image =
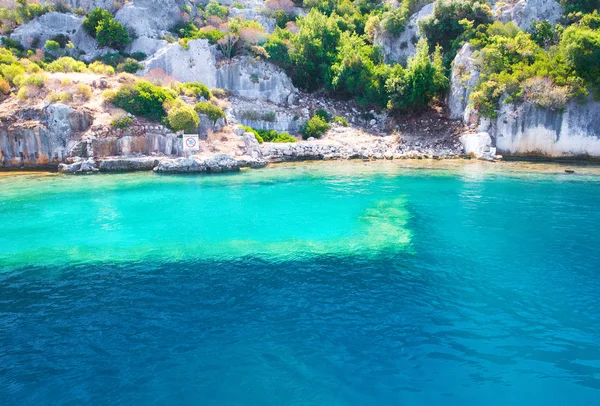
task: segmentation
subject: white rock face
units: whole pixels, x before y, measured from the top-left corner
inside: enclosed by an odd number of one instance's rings
[[[488,132],[479,132],[477,133],[466,134],[460,137],[461,142],[463,145],[464,150],[466,154],[473,154],[477,157],[481,157],[489,153],[492,144],[492,140]]]
[[[490,133],[494,139],[499,153],[516,155],[534,153],[552,156],[576,156],[581,155],[600,156],[600,103],[589,97],[586,103],[582,104],[575,100],[570,101],[563,112],[540,108],[528,103],[517,105],[501,103],[498,118],[492,121],[489,127]]]
[[[563,8],[556,0],[521,0],[515,3],[511,3],[497,2],[493,7],[493,13],[499,20],[505,23],[511,21],[524,30],[529,30],[531,27],[532,20],[538,21],[547,20],[553,25],[557,23],[562,16]]]
[[[196,39],[188,42],[188,50],[184,49],[177,43],[170,44],[158,50],[151,58],[147,59],[144,63],[146,67],[142,74],[145,74],[154,69],[160,69],[177,80],[183,82],[188,82],[195,81],[203,83],[210,88],[217,87],[217,78],[216,59],[208,44],[208,40],[204,39]]]
[[[29,22],[20,26],[11,34],[11,38],[21,43],[23,46],[29,48],[38,38],[39,48],[43,47],[46,41],[57,35],[61,34],[70,38],[79,31],[82,30],[83,17],[72,14],[66,14],[55,12],[50,12],[32,20]]]
[[[0,128],[0,167],[25,166],[43,165],[62,162],[66,158],[69,145],[75,142],[78,134],[87,130],[92,122],[92,118],[89,114],[75,110],[63,104],[56,103],[49,105],[39,112],[26,112],[30,116],[17,118],[17,123],[23,120],[39,121],[39,125],[32,127],[24,127],[17,125]]]
[[[127,48],[127,53],[144,52],[147,56],[151,56],[157,52],[161,49],[169,45],[167,41],[149,37],[141,36],[132,41],[132,42]]]
[[[395,37],[380,33],[375,36],[375,44],[382,48],[384,55],[384,59],[386,63],[393,63],[393,62],[405,64],[409,58],[416,53],[416,45],[420,37],[419,22],[432,14],[434,9],[434,2],[426,5],[419,11],[411,16],[404,30],[399,36]]]
[[[219,67],[217,71],[217,87],[231,90],[238,95],[243,97],[267,100],[276,104],[285,104],[291,95],[297,93],[297,89],[293,85],[291,79],[279,68],[272,64],[261,60],[257,61],[252,58],[246,56],[237,58]]]
[[[126,3],[115,15],[115,19],[134,31],[138,36],[159,37],[166,31],[182,19],[182,15],[180,5],[184,3],[189,6],[189,2],[182,2],[174,0],[133,0]]]
[[[480,76],[479,72],[476,68],[473,56],[473,51],[469,43],[465,43],[457,54],[452,64],[451,79],[451,86],[448,101],[448,106],[450,118],[455,119],[463,119],[467,124],[470,120],[470,110],[468,106],[470,95]]]

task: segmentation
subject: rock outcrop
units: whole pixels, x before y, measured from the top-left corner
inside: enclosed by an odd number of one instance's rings
[[[505,23],[511,21],[524,30],[529,31],[532,26],[532,21],[539,21],[546,20],[553,25],[559,21],[564,10],[557,0],[521,0],[515,3],[496,2],[493,8],[493,12],[499,20]]]
[[[115,11],[117,6],[117,2],[113,0],[61,0],[65,5],[73,9],[83,9],[87,11],[90,11],[97,7],[108,10],[111,12]],[[40,0],[40,5],[55,5],[56,0]]]
[[[600,102],[594,101],[591,96],[583,103],[577,100],[569,101],[564,111],[556,111],[539,107],[527,102],[518,105],[501,102],[497,118],[488,123],[484,123],[481,127],[487,130],[495,141],[495,145],[499,153],[516,155],[537,154],[556,157],[565,156],[600,156]]]
[[[469,43],[465,43],[457,54],[452,64],[451,79],[451,86],[448,101],[448,110],[451,119],[463,119],[467,124],[471,119],[470,114],[471,110],[469,106],[469,97],[479,78],[479,72],[475,65],[476,65],[473,55],[473,51]]]
[[[374,41],[375,45],[380,46],[383,52],[385,63],[397,63],[406,64],[407,60],[416,53],[416,45],[421,36],[420,32],[419,23],[433,13],[434,7],[434,2],[426,5],[420,10],[411,16],[403,32],[397,36],[393,36],[381,30],[377,30]]]
[[[188,1],[164,0],[133,0],[125,3],[121,9],[115,15],[115,19],[130,29],[134,31],[137,36],[144,36],[157,38],[183,19],[183,14],[180,6],[187,5],[192,12],[195,8]]]
[[[0,167],[31,167],[57,164],[64,161],[72,144],[77,142],[79,134],[85,131],[90,127],[92,120],[91,116],[84,111],[79,111],[60,103],[49,105],[40,111],[30,111],[20,112],[28,117],[13,117],[11,121],[1,123],[0,128]],[[24,120],[29,124],[21,124]]]
[[[164,173],[199,173],[204,172],[213,173],[237,171],[242,167],[242,162],[226,154],[217,154],[207,159],[203,159],[196,157],[186,157],[171,159],[162,159],[154,169],[155,172]]]
[[[261,60],[257,61],[251,57],[245,56],[243,57],[235,58],[229,62],[222,65],[217,69],[217,87],[231,90],[237,95],[248,98],[261,99],[277,104],[283,104],[287,103],[291,96],[297,93],[297,89],[293,85],[291,80],[283,70],[272,64]]]
[[[68,13],[49,12],[27,23],[20,26],[11,34],[11,38],[19,42],[23,46],[27,48],[42,48],[46,41],[60,35],[68,37],[75,47],[71,50],[66,50],[73,56],[75,56],[85,61],[90,61],[104,54],[109,53],[118,52],[110,48],[103,48],[98,45],[97,41],[86,32],[82,25],[84,17]]]
[[[254,158],[258,158],[262,157],[262,151],[259,143],[253,133],[247,132],[243,135],[244,146],[245,144],[245,154]]]
[[[170,44],[160,49],[150,58],[144,62],[146,68],[141,74],[145,75],[149,72],[158,69],[177,80],[183,82],[189,82],[194,81],[201,82],[210,88],[217,87],[217,78],[216,59],[206,39],[189,40],[187,50],[177,43]]]

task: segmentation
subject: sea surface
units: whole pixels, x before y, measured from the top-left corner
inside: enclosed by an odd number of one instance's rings
[[[323,164],[283,165],[228,175],[181,176],[146,173],[81,176],[27,174],[0,176],[0,404],[5,405],[70,405],[74,404],[165,405],[591,405],[600,405],[600,175],[504,170],[509,166],[465,163],[445,168],[408,168],[393,164]]]

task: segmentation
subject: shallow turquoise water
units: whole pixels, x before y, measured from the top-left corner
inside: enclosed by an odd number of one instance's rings
[[[281,167],[220,176],[164,176],[133,174],[82,177],[38,176],[0,177],[0,398],[3,404],[119,403],[124,404],[242,404],[563,405],[600,405],[600,177],[501,172],[471,165],[449,171],[399,168],[392,165],[286,165]]]

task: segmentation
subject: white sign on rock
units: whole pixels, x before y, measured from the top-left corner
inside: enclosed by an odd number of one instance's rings
[[[189,152],[199,151],[199,142],[198,135],[188,135],[184,134],[183,137],[183,147],[184,151]]]

